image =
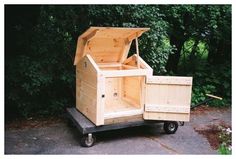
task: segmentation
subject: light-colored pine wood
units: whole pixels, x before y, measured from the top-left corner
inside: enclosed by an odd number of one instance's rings
[[[76,108],[91,120],[92,122],[97,123],[97,102],[96,98],[97,94],[97,68],[93,66],[94,64],[89,60],[91,60],[89,56],[86,56],[80,60],[76,67]]]
[[[123,78],[124,80],[123,84],[124,88],[124,98],[125,96],[128,100],[130,99],[132,100],[134,105],[138,105],[140,109],[141,107],[141,97],[142,99],[141,92],[143,91],[142,88],[142,84],[144,77],[145,76],[141,77],[143,76],[139,77],[125,77]]]
[[[177,77],[153,76],[153,70],[139,55],[138,42],[137,38],[141,36],[149,28],[123,28],[101,27],[91,27],[78,38],[74,65],[76,65],[76,108],[97,126],[122,122],[128,122],[138,120],[164,120],[189,121],[190,113],[190,104],[191,96],[192,78],[186,77]],[[135,38],[137,53],[128,58],[127,59],[131,44]]]
[[[222,100],[224,98],[216,96],[215,95],[207,94],[206,94],[206,96],[217,99]]]
[[[191,98],[192,78],[190,77],[182,77],[162,76],[154,76],[152,77],[148,77],[147,80],[146,89],[145,106],[145,110],[146,116],[145,114],[144,119],[149,119],[153,120],[155,116],[154,114],[157,113],[156,117],[157,119],[155,120],[168,120],[173,116],[177,117],[179,116],[175,114],[185,114],[183,115],[179,115],[181,116],[179,120],[181,121],[184,115],[187,117],[183,119],[188,119],[189,121],[190,107]],[[148,117],[151,116],[151,118]],[[147,115],[150,114],[152,115]],[[161,115],[164,114],[166,115]]]
[[[130,49],[130,47],[132,43],[132,41],[127,40],[129,39],[124,39],[123,47],[121,52],[120,55],[120,61],[118,62],[123,63],[125,59],[127,59],[128,54]]]
[[[105,70],[101,72],[104,77],[117,77],[132,76],[145,76],[149,74],[148,70],[142,69],[130,69],[126,70]]]
[[[105,98],[102,96],[105,95],[105,84],[106,82],[104,77],[99,74],[98,73],[97,81],[98,79],[97,86],[97,98],[94,99],[97,99],[96,112],[97,114],[96,119],[97,119],[95,124],[98,125],[104,125],[104,120],[105,104]]]
[[[113,78],[106,78],[105,89],[105,95],[106,93],[105,100],[105,112],[104,117],[105,119],[126,116],[130,116],[139,114],[143,112],[143,106],[140,101],[141,100],[140,96],[140,92],[142,91],[140,86],[140,82],[144,82],[142,79],[145,77],[120,77],[116,78],[112,77]]]
[[[98,63],[96,64],[100,67],[98,68],[109,67],[118,67],[123,65],[120,63]]]
[[[164,112],[166,113],[160,112],[144,112],[143,116],[145,120],[153,120],[168,121],[183,121],[188,122],[190,119],[190,114],[188,113],[170,113]]]
[[[147,73],[146,76],[149,77],[147,76],[152,76],[153,72],[153,70],[139,55],[140,68],[145,69]],[[137,60],[137,55],[135,54],[131,56],[123,62],[123,64],[135,67],[137,67],[137,62],[136,58]]]
[[[136,67],[128,65],[123,65],[121,66],[125,69],[138,69]]]
[[[105,125],[111,124],[124,123],[132,122],[137,121],[143,121],[143,115],[141,114],[137,115],[127,116],[119,117],[115,118],[105,119]]]
[[[137,59],[136,57],[137,65],[138,70],[140,68],[139,55],[139,49],[138,42],[138,38],[136,36],[135,41],[136,47]]]
[[[192,85],[192,78],[188,77],[184,77],[170,76],[151,76],[153,77],[148,77],[147,79],[147,83],[159,84],[162,85],[160,84],[165,85],[165,84],[172,85]]]
[[[78,39],[75,59],[74,61],[74,65],[76,65],[82,57],[86,55],[86,54],[90,54],[96,62],[118,62],[122,63],[126,58],[128,54],[128,51],[130,47],[132,40],[142,35],[142,33],[146,32],[150,28],[126,28],[106,27],[91,27],[81,35]]]

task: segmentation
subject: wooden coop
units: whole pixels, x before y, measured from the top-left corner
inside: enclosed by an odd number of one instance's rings
[[[139,55],[138,42],[138,38],[145,32],[149,30],[149,28],[127,28],[105,27],[91,27],[81,35],[78,39],[74,65],[76,65],[76,108],[97,126],[129,121],[140,120],[183,121],[189,121],[190,113],[190,107],[192,83],[192,77],[157,76],[153,76],[153,70]],[[136,41],[136,53],[128,58],[128,55],[132,41]]]

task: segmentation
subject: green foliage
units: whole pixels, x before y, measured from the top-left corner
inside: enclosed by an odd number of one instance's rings
[[[168,57],[168,55],[172,53],[173,48],[168,44],[167,40],[167,29],[168,27],[167,22],[162,19],[165,15],[161,14],[160,13],[158,6],[152,5],[113,5],[111,6],[105,5],[101,6],[90,6],[89,11],[90,25],[103,26],[136,27],[148,27],[152,29],[145,34],[139,39],[141,57],[154,69],[154,74],[166,72],[165,67]],[[133,54],[135,50],[134,47],[132,47],[129,55]]]
[[[221,126],[219,127],[220,131],[219,135],[220,145],[218,149],[218,153],[224,155],[228,155],[232,153],[232,130],[229,128],[225,128]]]
[[[221,103],[213,103],[214,105],[231,104],[231,50],[229,49],[231,45],[231,5],[160,5],[99,5],[59,6],[45,5],[43,6],[19,6],[16,8],[9,6],[6,10],[6,36],[5,89],[6,117],[10,118],[15,114],[26,117],[34,115],[56,115],[61,114],[65,107],[75,105],[75,71],[73,63],[77,40],[78,36],[91,26],[145,27],[149,27],[151,30],[144,34],[139,40],[141,57],[154,69],[154,74],[189,75],[194,76],[193,94],[192,98],[194,103],[201,101],[205,93],[210,93],[222,96],[225,100]],[[178,72],[166,72],[166,67],[171,55],[175,55],[179,50],[181,62],[177,61]],[[129,55],[135,53],[135,48],[132,44]],[[220,63],[212,65],[212,61]],[[225,46],[222,48],[216,48],[216,46]],[[214,52],[218,52],[215,56]]]
[[[6,86],[6,111],[12,113],[13,109],[20,115],[26,117],[32,115],[47,115],[60,114],[66,106],[75,106],[75,70],[73,64],[75,49],[78,36],[91,26],[108,26],[131,27],[150,27],[151,31],[143,36],[139,41],[141,56],[154,68],[156,73],[165,72],[165,66],[168,56],[172,51],[172,47],[166,42],[167,36],[166,32],[168,25],[162,18],[164,15],[160,14],[158,6],[146,5],[114,5],[58,6],[40,6],[38,17],[32,17],[37,19],[34,26],[28,30],[24,29],[23,35],[27,33],[28,36],[20,39],[19,48],[13,51],[19,53],[7,59],[6,63],[6,79],[8,82]],[[26,22],[23,22],[21,28],[24,28]],[[24,41],[28,43],[22,48]],[[130,53],[134,53],[132,48]],[[10,26],[14,28],[16,26]]]
[[[224,155],[231,155],[232,151],[232,150],[229,149],[225,144],[221,144],[219,148],[218,149],[218,153]]]
[[[232,85],[231,80],[231,68],[230,64],[226,65],[212,66],[206,64],[206,66],[202,65],[203,67],[198,69],[194,74],[188,74],[192,76],[193,76],[194,80],[193,87],[192,100],[192,104],[196,104],[199,102],[203,101],[205,98],[205,94],[211,94],[223,97],[223,100],[215,100],[209,103],[210,105],[219,106],[230,106],[231,104],[231,89]]]

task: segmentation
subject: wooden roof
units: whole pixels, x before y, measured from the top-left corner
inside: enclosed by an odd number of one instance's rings
[[[77,42],[77,46],[76,53],[74,61],[74,65],[76,65],[81,58],[87,54],[90,54],[95,61],[99,63],[112,62],[123,62],[127,57],[130,46],[133,39],[140,36],[145,32],[149,30],[149,28],[128,28],[108,27],[90,27],[89,29],[85,31],[82,35],[80,35]]]

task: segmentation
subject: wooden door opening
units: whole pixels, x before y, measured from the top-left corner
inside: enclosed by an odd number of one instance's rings
[[[105,110],[104,118],[107,119],[120,117],[127,116],[131,116],[135,115],[142,114],[144,109],[143,106],[144,106],[143,99],[144,80],[145,76],[129,76],[127,77],[120,77],[116,78],[110,77],[111,78],[106,78],[105,87],[105,107],[104,112]]]

